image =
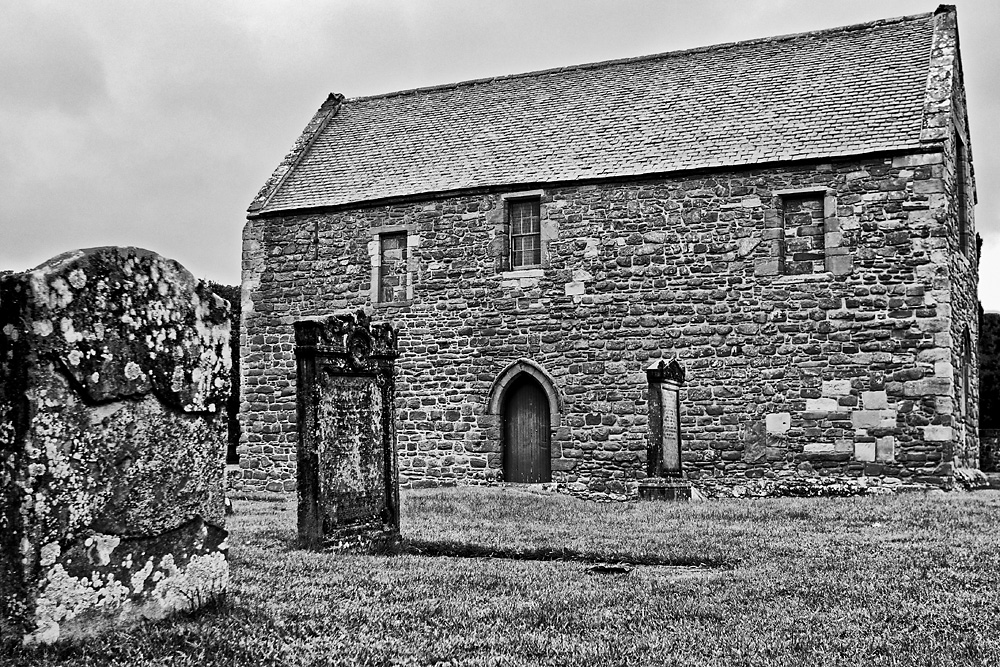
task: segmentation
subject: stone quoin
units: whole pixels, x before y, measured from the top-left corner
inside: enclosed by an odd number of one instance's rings
[[[954,468],[978,466],[977,256],[974,219],[975,189],[955,8],[943,6],[928,13],[833,29],[353,99],[332,93],[250,206],[243,244],[240,480],[246,490],[293,491],[296,477],[294,322],[362,309],[399,330],[396,399],[400,478],[403,486],[486,483],[508,477],[560,482],[578,493],[635,495],[649,463],[649,366],[677,361],[686,377],[677,394],[683,474],[697,486],[726,486],[801,476],[876,484],[954,484]]]

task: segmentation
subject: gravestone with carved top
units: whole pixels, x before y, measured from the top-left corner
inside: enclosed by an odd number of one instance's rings
[[[390,551],[399,541],[399,500],[394,409],[394,363],[397,356],[396,331],[387,324],[373,324],[362,310],[356,314],[295,322],[299,440],[298,451],[298,529],[301,542],[307,547],[368,552]]]
[[[660,360],[647,368],[648,397],[648,425],[647,470],[648,477],[639,483],[639,498],[651,500],[687,500],[691,498],[691,483],[683,477],[681,448],[679,391],[685,380],[685,371],[675,359],[670,362]]]
[[[67,252],[30,271],[0,277],[0,635],[22,636],[27,644],[88,635],[109,624],[161,618],[173,612],[198,606],[227,590],[229,574],[225,544],[223,482],[225,444],[225,406],[229,390],[228,305],[176,262],[142,249],[107,247]]]

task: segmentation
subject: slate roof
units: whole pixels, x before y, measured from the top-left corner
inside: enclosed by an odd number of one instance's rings
[[[332,95],[249,210],[262,213],[356,203],[410,195],[516,184],[535,184],[839,156],[919,147],[935,12],[805,33],[352,99]]]

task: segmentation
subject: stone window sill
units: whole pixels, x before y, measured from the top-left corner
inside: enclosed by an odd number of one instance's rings
[[[832,272],[825,271],[820,273],[789,275],[780,275],[775,278],[774,284],[780,284],[822,282],[832,282],[835,278]]]
[[[372,305],[376,308],[383,308],[400,307],[409,306],[413,304],[413,300],[404,300],[402,301],[376,302]]]
[[[544,269],[541,265],[536,267],[521,268],[513,270],[505,271],[501,273],[501,279],[539,278],[544,277]]]

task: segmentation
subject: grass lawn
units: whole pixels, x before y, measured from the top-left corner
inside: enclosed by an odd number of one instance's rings
[[[403,533],[413,553],[388,558],[311,553],[295,548],[295,502],[238,501],[230,523],[233,587],[225,603],[166,622],[102,634],[89,642],[26,650],[8,642],[0,647],[15,665],[129,664],[234,665],[307,664],[422,665],[558,664],[563,665],[999,665],[1000,653],[1000,492],[868,497],[710,501],[690,504],[598,504],[515,489],[459,489],[403,492]],[[642,562],[621,574],[592,573],[590,560]],[[506,557],[451,557],[440,553],[490,553]]]

